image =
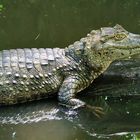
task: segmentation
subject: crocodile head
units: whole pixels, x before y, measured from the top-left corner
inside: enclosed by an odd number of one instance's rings
[[[99,67],[103,67],[103,69],[106,69],[112,61],[117,60],[124,58],[128,58],[132,56],[132,55],[139,54],[140,52],[140,35],[134,34],[127,31],[121,26],[119,25],[117,25],[113,27],[106,27],[102,28],[99,30],[93,30],[90,34],[89,33],[85,39],[86,41],[86,50],[89,62],[91,62],[89,63],[95,67],[96,65],[98,70],[98,65]]]

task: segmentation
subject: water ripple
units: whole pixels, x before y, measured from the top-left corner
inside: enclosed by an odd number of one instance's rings
[[[36,111],[35,113],[35,111],[31,113],[26,113],[24,116],[19,114],[19,112],[17,115],[13,116],[0,116],[0,123],[3,124],[20,124],[18,123],[22,124],[31,123],[36,123],[40,121],[55,120],[61,120],[61,117],[57,116],[57,114],[59,110],[60,109],[53,108],[49,111],[46,112],[43,110],[38,111],[40,112]]]

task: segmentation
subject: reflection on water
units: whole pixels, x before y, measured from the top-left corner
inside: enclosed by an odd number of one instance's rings
[[[100,139],[117,138],[122,139],[126,138],[139,137],[140,121],[139,120],[140,116],[139,105],[140,107],[139,98],[133,97],[134,98],[129,97],[125,98],[121,97],[115,97],[115,98],[104,96],[95,97],[90,93],[90,95],[79,97],[92,105],[97,105],[103,107],[106,114],[101,117],[100,119],[95,117],[92,113],[84,109],[78,110],[70,110],[57,105],[57,101],[51,100],[48,99],[27,104],[18,105],[18,106],[5,107],[1,108],[0,113],[0,121],[1,127],[0,136],[8,139],[12,136],[16,138],[20,137],[20,139],[29,139],[31,136],[33,140],[38,138],[41,139],[49,138],[52,139],[57,139],[58,134],[59,138],[58,139],[71,139],[71,137],[81,139],[79,138],[91,139],[89,138]],[[116,87],[113,85],[111,90],[106,89],[108,90],[105,92],[116,91]],[[86,92],[91,92],[91,89],[88,89]],[[9,131],[9,136],[5,134]]]
[[[2,107],[1,109],[0,116],[1,114],[0,119],[0,123],[3,124],[19,124],[19,123],[23,124],[35,122],[50,120],[59,120],[62,118],[57,116],[56,116],[58,111],[60,110],[56,108],[55,105],[52,105],[48,103],[46,105],[45,101],[44,104],[40,103],[34,104],[16,106],[8,107]]]
[[[0,108],[0,140],[44,140],[48,139],[55,140],[73,140],[102,139],[124,140],[140,139],[140,114],[139,105],[140,107],[139,98],[139,82],[134,80],[139,76],[139,68],[132,69],[128,72],[127,62],[124,64],[114,65],[113,70],[111,69],[104,75],[106,76],[113,71],[118,74],[111,73],[113,74],[107,82],[104,77],[92,85],[89,89],[84,91],[82,96],[78,97],[93,105],[102,106],[106,113],[101,119],[96,118],[92,113],[85,110],[70,110],[60,107],[55,99],[48,99],[41,101],[14,106]],[[139,8],[140,4],[139,0],[99,0],[75,0],[66,1],[64,0],[45,0],[47,1],[41,0],[0,0],[0,50],[13,48],[36,47],[64,47],[86,35],[89,31],[105,26],[113,26],[117,23],[122,25],[131,32],[140,33],[140,13]],[[121,97],[126,94],[131,96],[128,97]],[[127,78],[122,80],[124,74]],[[132,94],[138,95],[133,98]],[[93,96],[95,93],[97,97]],[[112,97],[113,94],[116,97]],[[123,66],[125,66],[125,71]]]

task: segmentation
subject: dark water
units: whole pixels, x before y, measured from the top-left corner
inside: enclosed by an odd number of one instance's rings
[[[78,97],[93,105],[102,106],[106,113],[101,119],[96,118],[92,113],[85,110],[76,110],[74,111],[59,107],[56,99],[49,99],[45,100],[22,105],[0,108],[0,140],[86,140],[95,139],[104,140],[108,139],[115,140],[136,140],[140,139],[140,112],[139,105],[140,107],[139,97],[116,97],[100,96],[94,97],[93,94],[98,93],[113,94],[117,95],[134,93],[139,94],[139,80],[132,79],[130,80],[119,80],[114,78],[112,82],[100,81],[93,85],[87,90],[82,93],[88,94]],[[131,32],[140,33],[140,0],[0,0],[0,49],[20,48],[29,47],[64,47],[85,36],[90,30],[99,28],[103,26],[113,26],[117,23],[122,25]]]

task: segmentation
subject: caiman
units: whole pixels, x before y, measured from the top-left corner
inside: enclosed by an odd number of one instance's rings
[[[55,95],[58,93],[58,101],[63,104],[76,108],[86,106],[86,103],[80,100],[75,97],[77,93],[78,93],[87,87],[101,74],[106,70],[113,61],[129,57],[136,54],[140,53],[140,35],[134,34],[127,31],[120,25],[117,25],[113,27],[104,27],[97,30],[92,30],[86,37],[81,39],[73,44],[63,49],[57,48],[38,48],[40,49],[34,48],[16,49],[6,50],[0,51],[0,105],[10,105],[40,99]]]

